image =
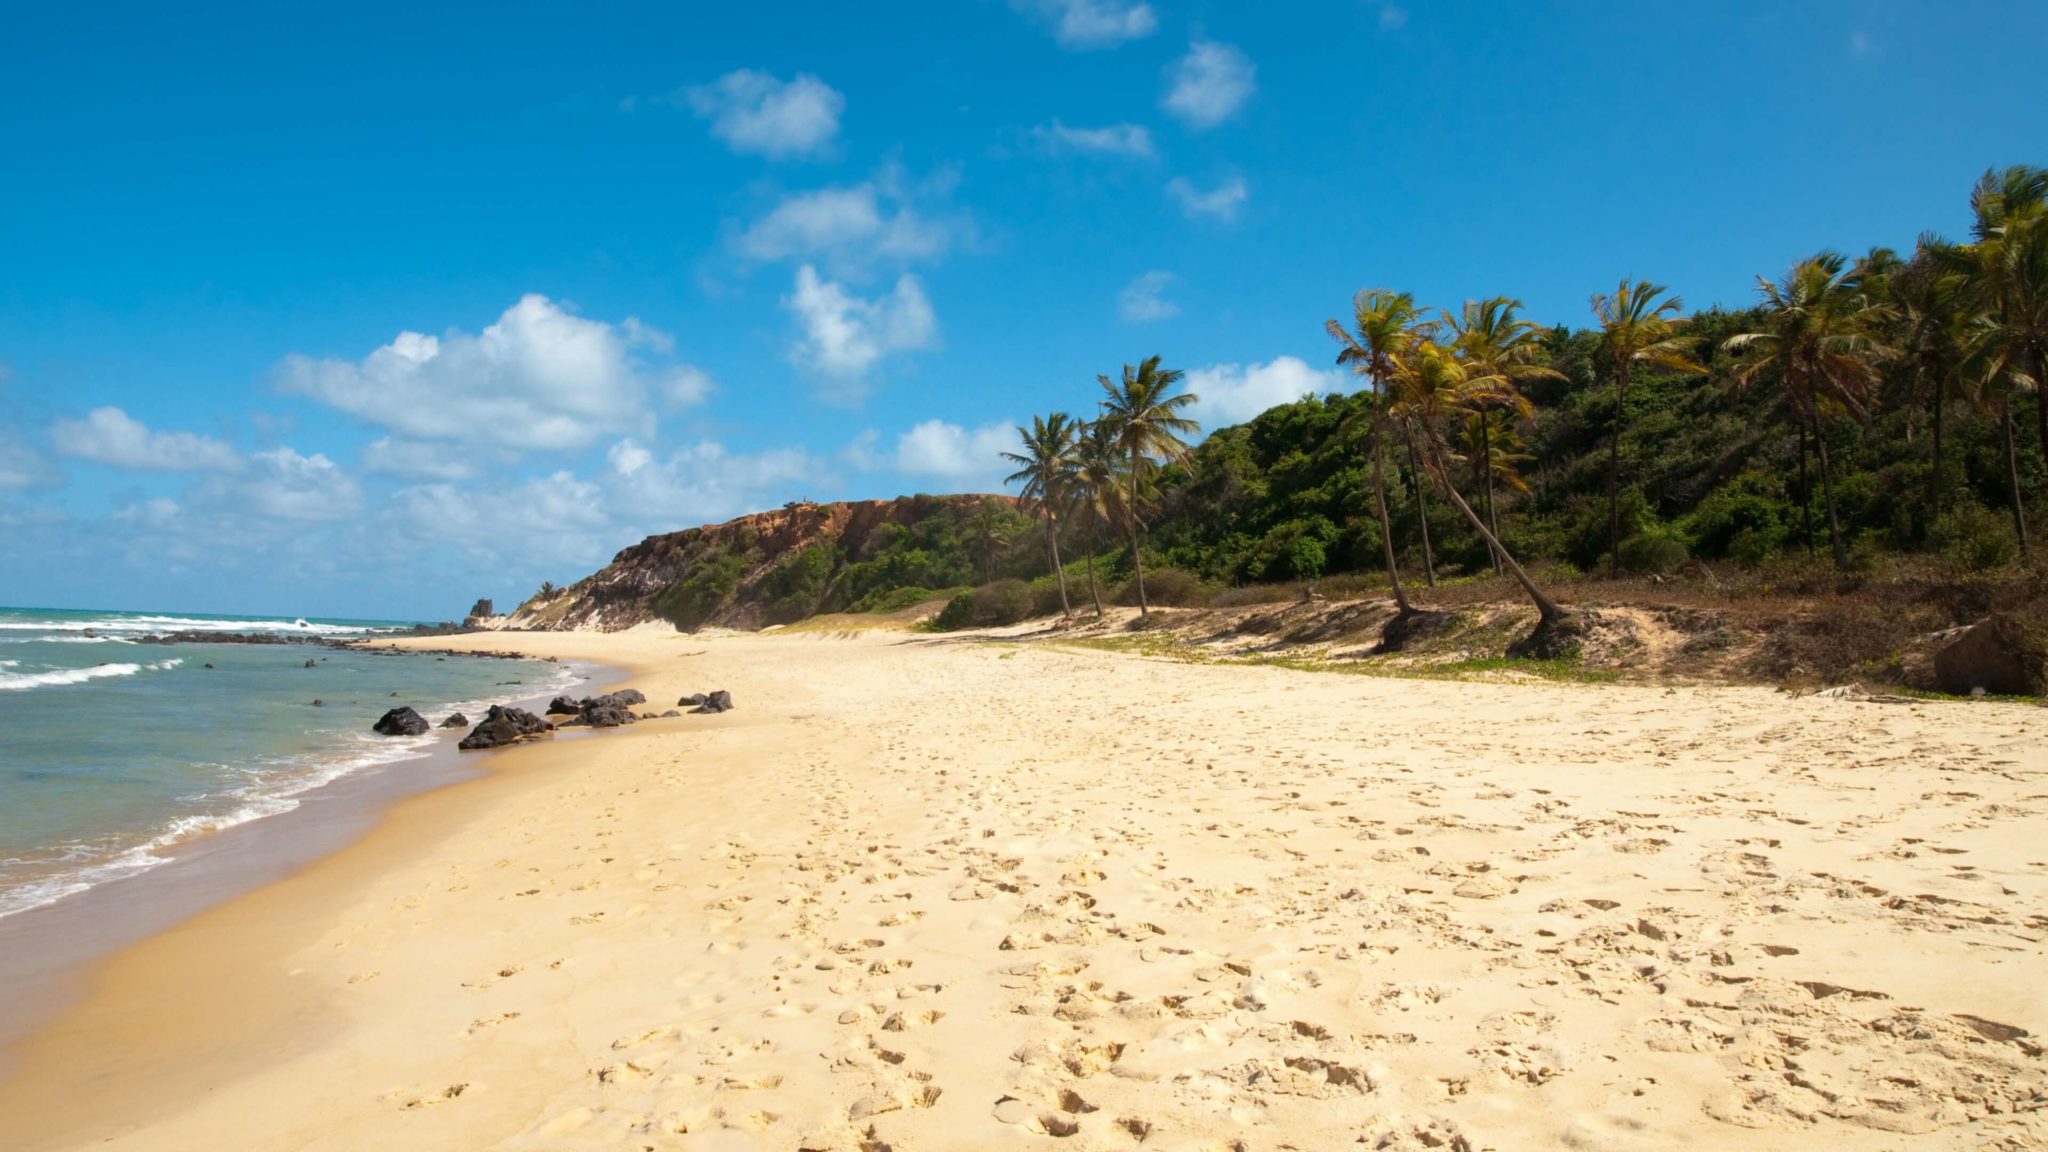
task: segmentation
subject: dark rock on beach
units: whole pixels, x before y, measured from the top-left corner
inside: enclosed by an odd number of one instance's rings
[[[458,712],[452,714],[443,720],[439,726],[444,729],[467,727],[470,722],[464,714]]]
[[[582,704],[565,696],[557,696],[551,701],[546,710],[548,715],[567,715],[578,714],[581,710]]]
[[[585,702],[578,719],[581,724],[593,728],[608,728],[622,726],[636,722],[638,717],[623,703],[607,697],[602,697]]]
[[[2048,621],[2025,613],[1995,613],[1972,626],[1934,655],[1935,681],[1942,692],[1967,696],[1976,691],[2001,695],[2048,695]]]
[[[515,707],[492,705],[487,714],[457,746],[463,751],[498,747],[541,735],[553,729],[553,725],[529,712]]]
[[[427,733],[430,728],[429,722],[408,705],[388,710],[373,726],[373,731],[386,736],[417,736]]]
[[[725,690],[716,690],[705,696],[701,704],[692,710],[696,713],[715,714],[732,710],[734,706],[730,693]]]
[[[694,707],[703,705],[708,697],[702,693],[696,693],[681,697],[677,702],[678,707]]]

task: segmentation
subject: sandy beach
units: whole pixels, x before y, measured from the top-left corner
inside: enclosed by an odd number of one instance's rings
[[[290,878],[219,906],[98,966],[85,1000],[12,1054],[0,1097],[0,1142],[12,1149],[984,1149],[2048,1148],[2048,711],[2014,703],[1871,704],[1742,688],[1453,683],[1185,663],[1052,645],[886,632],[709,637],[639,632],[473,635],[452,642],[623,667],[658,708],[686,692],[731,689],[737,712],[663,720],[494,753],[486,777],[402,801],[363,839]]]

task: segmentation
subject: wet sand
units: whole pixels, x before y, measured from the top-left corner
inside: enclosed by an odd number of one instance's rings
[[[1404,681],[889,634],[705,638],[639,633],[474,638],[625,667],[657,708],[685,692],[730,688],[739,711],[658,721],[501,754],[487,777],[407,800],[351,848],[119,953],[95,972],[88,997],[18,1049],[20,1074],[0,1087],[0,1129],[26,1148],[956,1149],[961,1148],[2034,1148],[2048,1143],[2048,955],[2048,711],[2010,703],[1881,705],[1745,689]]]

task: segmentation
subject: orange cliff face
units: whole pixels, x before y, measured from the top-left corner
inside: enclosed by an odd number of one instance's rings
[[[870,535],[886,524],[910,528],[935,515],[966,510],[992,499],[1013,510],[1020,504],[1014,495],[912,495],[886,500],[822,503],[800,502],[724,522],[651,537],[620,551],[605,568],[575,583],[550,600],[523,603],[510,618],[509,627],[522,629],[615,631],[666,618],[664,597],[680,585],[703,585],[714,570],[719,578],[698,592],[708,602],[692,615],[696,626],[759,628],[764,607],[753,594],[763,579],[786,558],[820,542],[833,545],[842,562],[860,558]]]

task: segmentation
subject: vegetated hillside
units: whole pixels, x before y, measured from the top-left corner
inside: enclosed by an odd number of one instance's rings
[[[822,504],[798,503],[722,523],[651,537],[618,553],[607,567],[565,588],[546,590],[520,606],[509,622],[514,628],[619,630],[652,620],[665,620],[688,632],[707,626],[754,628],[799,620],[815,613],[900,607],[932,595],[932,591],[977,583],[1009,573],[1016,560],[1007,544],[1025,524],[1013,497],[998,495],[914,496],[885,500]]]

